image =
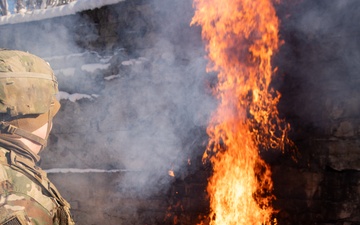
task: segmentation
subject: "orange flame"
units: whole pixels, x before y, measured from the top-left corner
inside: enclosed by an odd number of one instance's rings
[[[271,172],[268,165],[260,158],[259,151],[263,148],[275,148],[283,151],[285,144],[289,143],[287,136],[290,126],[278,117],[277,105],[281,95],[270,87],[274,71],[271,64],[272,57],[279,47],[280,43],[278,35],[279,22],[271,0],[194,0],[195,14],[190,25],[196,24],[202,26],[202,36],[207,42],[207,47],[209,62],[207,71],[214,71],[218,73],[218,83],[213,92],[219,100],[219,105],[210,122],[207,131],[210,138],[204,158],[209,158],[213,166],[213,174],[209,181],[207,190],[210,197],[210,205],[211,211],[209,218],[211,225],[250,224],[267,224],[276,223],[271,218],[274,211],[271,206],[271,202],[275,197],[271,194],[272,188]]]

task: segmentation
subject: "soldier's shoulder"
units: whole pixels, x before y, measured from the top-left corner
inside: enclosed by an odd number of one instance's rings
[[[0,224],[17,224],[21,225],[34,224],[45,225],[52,224],[54,212],[50,212],[46,209],[40,204],[31,197],[27,195],[22,193],[13,192],[6,195],[0,195],[0,201],[5,201],[0,207]]]

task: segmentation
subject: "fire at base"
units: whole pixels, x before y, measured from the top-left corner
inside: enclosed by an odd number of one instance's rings
[[[195,13],[191,25],[201,25],[203,39],[207,41],[206,49],[208,53],[209,64],[206,70],[218,73],[217,84],[213,91],[219,102],[218,108],[213,114],[207,130],[209,137],[208,149],[203,156],[211,161],[213,168],[213,174],[209,181],[207,189],[210,199],[210,211],[209,220],[211,225],[247,224],[270,224],[275,223],[273,217],[274,210],[271,205],[273,199],[271,173],[269,166],[262,160],[259,154],[260,150],[269,148],[283,150],[285,145],[291,143],[286,136],[291,126],[280,119],[277,106],[281,95],[270,87],[275,70],[270,63],[273,56],[279,48],[280,43],[278,35],[279,23],[272,1],[266,0],[194,0]]]

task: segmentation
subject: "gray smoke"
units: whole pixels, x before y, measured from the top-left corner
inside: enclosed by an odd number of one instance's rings
[[[307,1],[290,2],[281,11],[282,28],[281,33],[285,43],[280,54],[280,70],[286,71],[283,91],[283,100],[285,110],[296,127],[317,130],[327,133],[333,133],[337,128],[330,127],[330,121],[340,121],[347,117],[352,117],[356,112],[357,104],[355,100],[357,90],[358,72],[360,68],[359,58],[359,30],[357,24],[359,17],[358,11],[360,7],[360,2],[355,0],[317,1]]]
[[[192,132],[199,128],[204,129],[216,104],[209,93],[208,81],[210,76],[205,73],[206,62],[204,49],[198,27],[189,26],[193,14],[192,1],[177,1],[153,0],[134,2],[128,1],[109,8],[106,13],[95,16],[98,21],[94,21],[94,17],[76,15],[61,17],[29,24],[18,24],[13,33],[8,26],[9,39],[4,38],[4,46],[28,51],[43,57],[50,62],[58,78],[62,108],[56,118],[47,152],[42,153],[42,166],[46,168],[115,169],[130,172],[123,175],[120,186],[130,186],[138,191],[139,195],[148,196],[161,191],[166,191],[173,179],[167,172],[171,169],[177,177],[183,174],[188,163],[188,159],[192,160],[201,153],[194,151],[197,138]],[[105,51],[96,52],[99,47]]]
[[[205,130],[211,113],[215,107],[215,102],[209,91],[210,76],[205,71],[206,63],[204,47],[201,38],[200,29],[189,25],[193,14],[192,1],[148,0],[150,1],[129,1],[110,7],[103,13],[96,11],[92,17],[80,14],[29,23],[1,26],[1,47],[23,50],[39,55],[49,61],[58,78],[62,108],[55,118],[48,148],[41,156],[42,160],[41,166],[46,169],[59,168],[76,168],[85,171],[107,171],[121,171],[119,175],[114,175],[110,182],[95,179],[96,174],[89,175],[89,179],[94,182],[95,191],[83,178],[87,175],[79,176],[78,187],[66,186],[67,182],[76,184],[75,180],[59,182],[70,193],[78,193],[76,188],[98,192],[101,184],[106,191],[112,188],[111,183],[117,187],[111,192],[105,193],[107,197],[122,198],[126,196],[134,197],[138,196],[145,197],[167,191],[174,178],[168,175],[168,171],[172,170],[177,178],[186,172],[188,159],[193,160],[203,152],[194,150],[204,143],[194,130]],[[102,200],[96,203],[96,213],[102,214],[102,210],[112,211],[108,214],[116,214],[117,210],[125,208],[135,211],[137,206],[126,205],[116,206],[106,205],[105,209],[100,206]],[[90,197],[85,197],[85,202],[81,203],[85,209],[93,204]],[[69,195],[73,200],[82,201],[80,196]],[[97,49],[104,50],[97,53]]]
[[[131,175],[126,178],[139,182],[138,187],[146,195],[153,193],[161,189],[166,190],[171,181],[167,171],[172,169],[177,177],[187,165],[187,158],[191,158],[196,154],[193,149],[186,149],[187,142],[192,142],[196,137],[191,137],[191,133],[195,127],[206,127],[210,113],[214,108],[214,102],[209,95],[206,82],[209,77],[205,73],[205,61],[203,48],[198,30],[189,26],[192,13],[191,1],[151,1],[151,7],[150,12],[145,10],[142,15],[149,18],[135,18],[143,21],[153,19],[152,28],[144,37],[139,39],[144,49],[136,50],[136,57],[130,69],[125,65],[120,66],[120,79],[112,92],[120,96],[111,109],[110,121],[113,113],[116,119],[121,115],[120,124],[121,129],[113,133],[115,141],[119,147],[113,150],[125,167],[134,170],[140,170],[144,172],[136,177]],[[134,25],[143,23],[133,21]]]

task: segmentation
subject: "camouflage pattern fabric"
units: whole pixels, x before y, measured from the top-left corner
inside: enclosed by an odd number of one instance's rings
[[[47,112],[55,100],[55,96],[58,91],[58,85],[54,74],[49,64],[41,58],[26,52],[11,50],[6,50],[0,49],[0,113],[7,113],[12,116],[34,114],[42,114]]]
[[[58,85],[54,74],[49,64],[39,57],[23,51],[0,49],[0,147],[0,225],[74,225],[70,212],[70,205],[60,194],[56,188],[48,179],[45,172],[35,165],[40,156],[35,155],[29,147],[20,141],[18,137],[23,137],[38,144],[43,150],[50,131],[49,125],[45,139],[31,133],[46,123],[51,124],[52,117],[56,114],[60,106],[55,96],[58,91]]]
[[[0,225],[60,225],[64,224],[73,225],[74,223],[70,217],[64,221],[64,215],[58,215],[64,213],[64,209],[60,206],[58,201],[50,195],[47,195],[42,185],[36,182],[27,175],[30,173],[24,173],[19,169],[8,164],[10,160],[9,157],[10,151],[4,148],[0,147]],[[32,169],[34,169],[38,172],[46,176],[46,173],[34,165]],[[69,210],[65,208],[67,216],[70,216]]]
[[[46,141],[50,131],[49,128],[44,139],[36,136],[30,133],[47,123],[50,124],[52,119],[59,109],[60,104],[56,98],[58,91],[58,83],[51,67],[46,61],[39,57],[30,53],[16,50],[0,49],[0,129],[2,133],[10,133],[18,137],[23,137],[41,145],[41,151],[46,145]]]

